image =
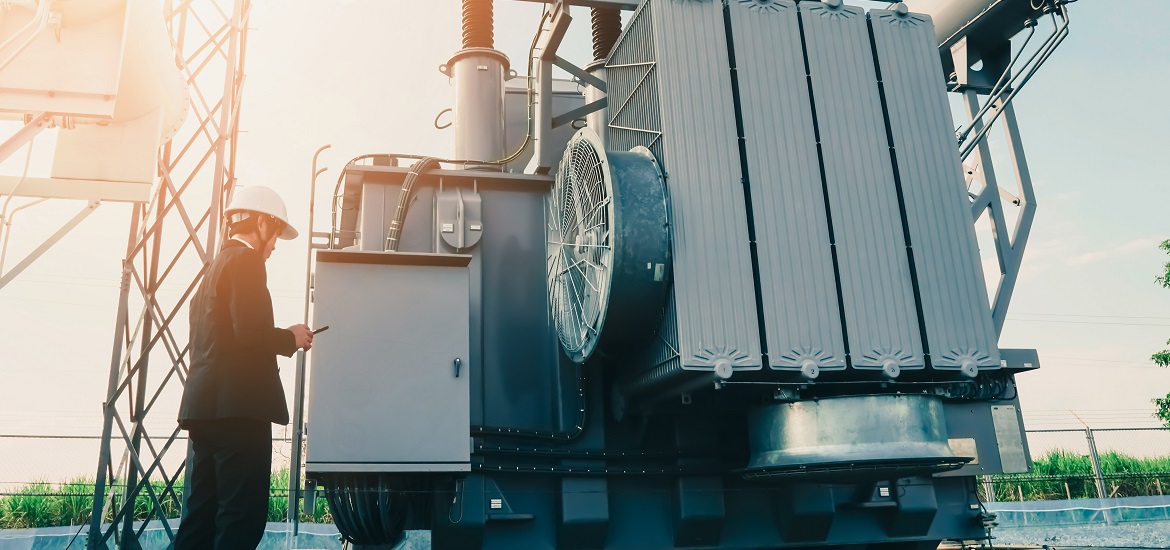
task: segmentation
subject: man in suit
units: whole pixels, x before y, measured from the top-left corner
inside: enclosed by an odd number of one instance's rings
[[[305,324],[275,329],[271,297],[267,288],[265,262],[274,250],[277,239],[294,239],[298,232],[289,225],[285,204],[273,189],[260,186],[239,188],[226,211],[229,238],[209,267],[190,305],[191,361],[179,412],[179,425],[189,432],[190,451],[187,467],[188,494],[175,544],[176,550],[256,548],[262,538],[267,517],[271,466],[271,424],[289,424],[288,410],[275,355],[291,356],[299,349],[309,350],[314,334]]]

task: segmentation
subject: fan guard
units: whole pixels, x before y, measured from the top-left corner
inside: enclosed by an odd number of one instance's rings
[[[664,180],[651,151],[639,146],[629,152],[606,152],[594,132],[584,128],[571,139],[561,160],[548,203],[547,275],[551,314],[564,352],[573,362],[584,363],[599,345],[611,351],[646,338],[657,328],[669,283],[670,261],[670,241]]]

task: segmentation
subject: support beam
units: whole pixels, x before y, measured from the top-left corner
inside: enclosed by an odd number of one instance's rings
[[[553,98],[552,88],[553,80],[553,68],[557,58],[557,51],[572,20],[567,5],[557,2],[550,16],[544,24],[532,55],[532,62],[535,67],[536,93],[533,101],[535,114],[533,148],[533,157],[524,172],[528,174],[548,174],[556,160],[553,156],[558,153],[546,143],[554,127],[552,110]]]
[[[20,262],[9,271],[0,275],[0,289],[2,289],[58,242],[93,212],[101,203],[97,201],[92,201],[39,246],[31,252]]]
[[[607,87],[605,82],[581,68],[559,56],[555,56],[555,65],[581,80],[585,84],[597,88],[603,92],[607,92]]]
[[[557,116],[553,118],[551,124],[552,128],[556,128],[578,119],[582,119],[588,115],[606,108],[608,99],[604,97],[602,98]]]
[[[302,447],[304,439],[304,422],[306,379],[307,371],[305,350],[298,351],[294,388],[293,417],[293,441],[289,472],[289,500],[287,520],[293,524],[293,536],[297,537],[299,530],[299,514],[301,499],[301,477]],[[318,168],[319,155],[332,146],[327,144],[317,149],[313,156],[310,186],[307,247],[306,254],[306,281],[303,324],[309,325],[310,294],[312,283],[312,270],[315,202],[318,177],[326,171],[325,167]]]
[[[24,197],[97,201],[142,203],[150,200],[153,185],[149,183],[126,182],[39,177],[25,177],[22,182],[19,176],[0,176],[0,195],[13,195]]]
[[[31,120],[23,125],[22,127],[0,144],[0,162],[4,161],[22,147],[29,142],[49,125],[52,119],[51,115],[47,113],[40,113],[33,116]]]

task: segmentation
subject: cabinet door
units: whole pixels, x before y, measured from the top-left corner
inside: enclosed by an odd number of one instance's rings
[[[466,265],[393,265],[321,260],[319,256],[314,298],[314,327],[331,326],[315,339],[310,377],[308,420],[308,461],[312,471],[468,471],[469,458],[469,337],[468,272]],[[370,253],[357,253],[349,260],[370,259]]]

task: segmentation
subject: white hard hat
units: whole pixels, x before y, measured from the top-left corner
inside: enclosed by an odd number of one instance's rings
[[[288,240],[295,239],[299,233],[293,228],[289,222],[285,204],[278,194],[273,189],[258,185],[250,185],[236,190],[229,205],[224,211],[224,215],[232,222],[240,221],[246,218],[248,213],[258,213],[272,216],[284,223],[284,229],[278,238]]]

